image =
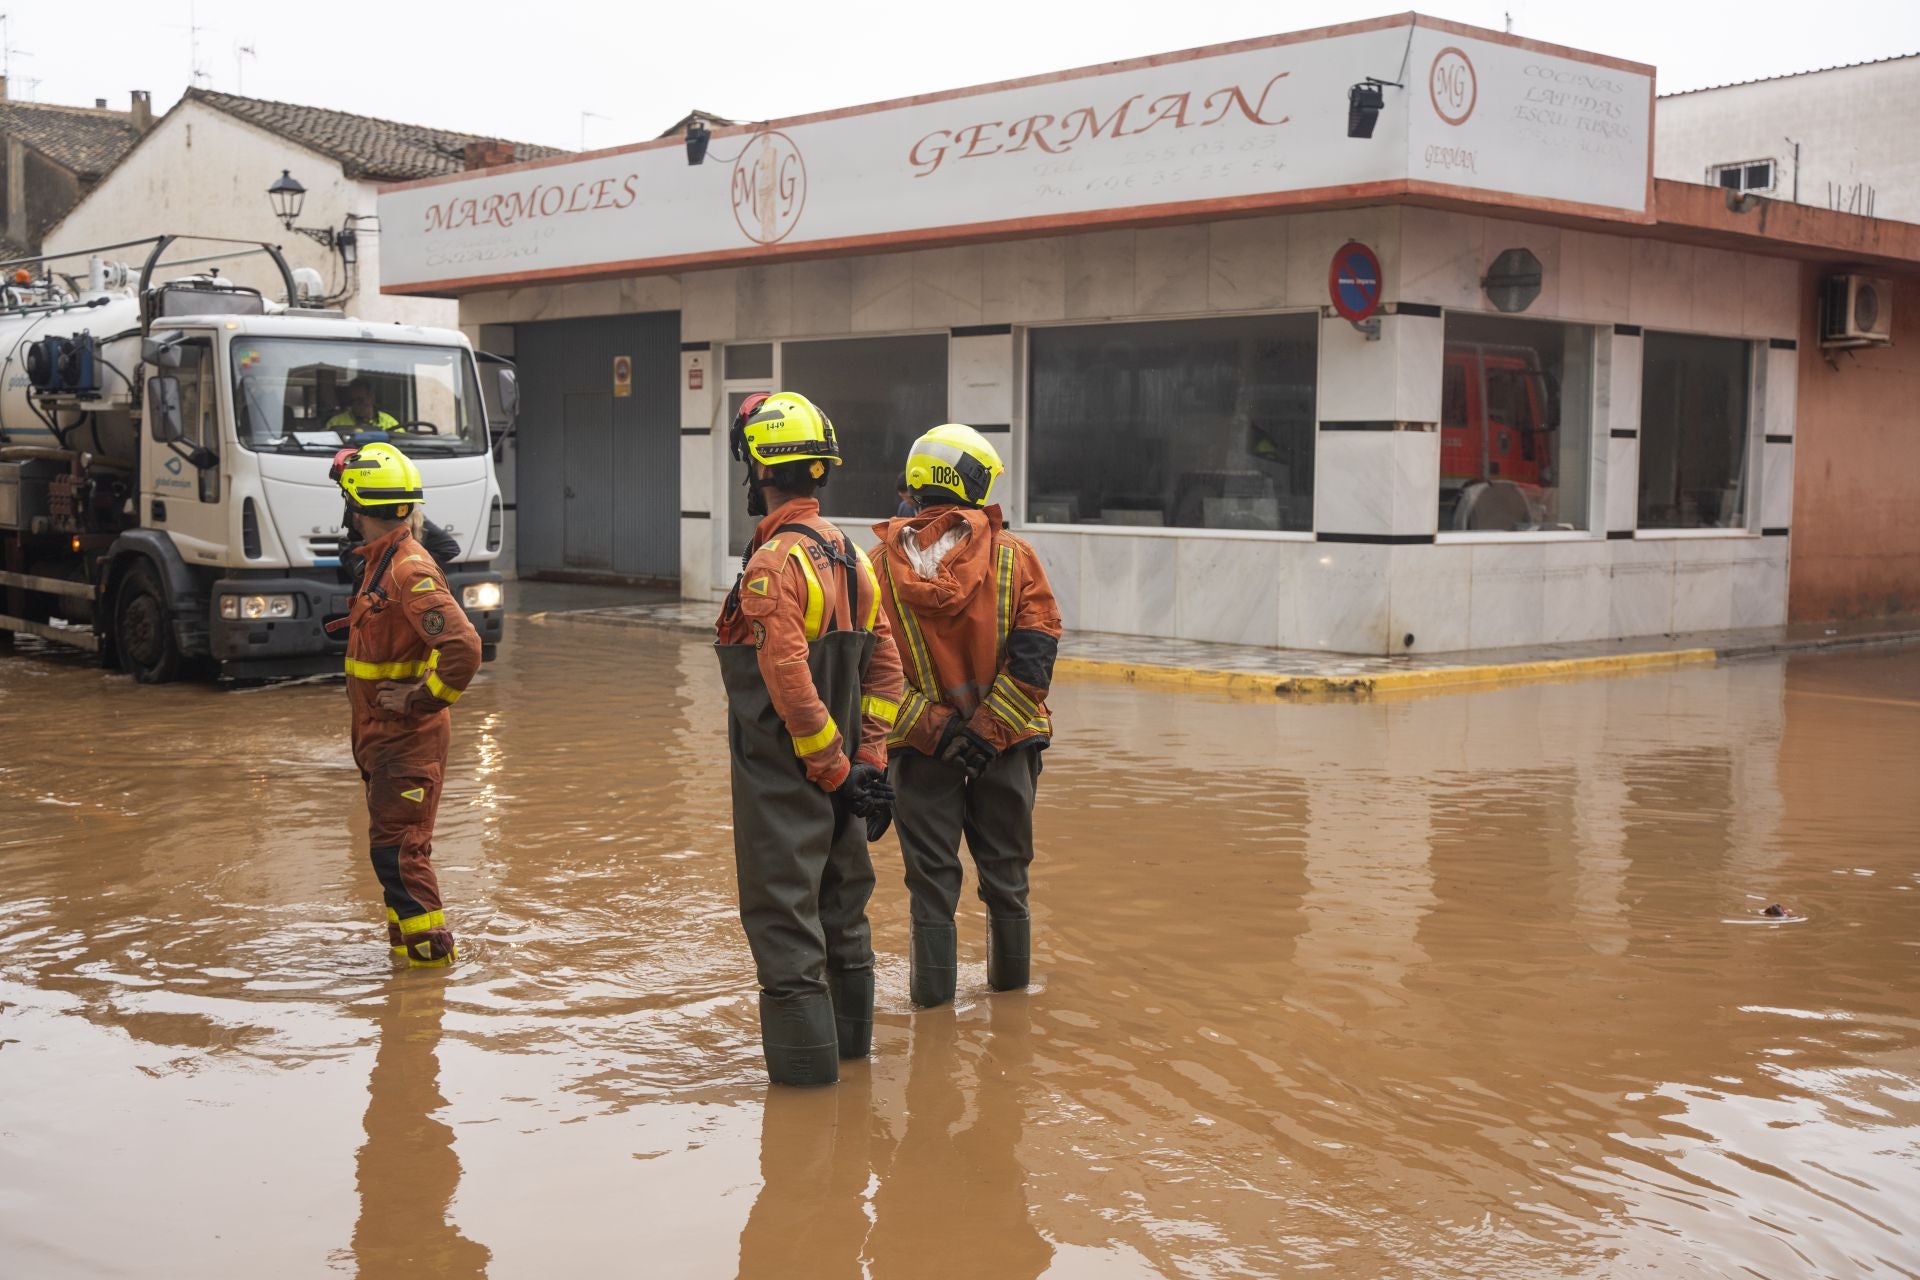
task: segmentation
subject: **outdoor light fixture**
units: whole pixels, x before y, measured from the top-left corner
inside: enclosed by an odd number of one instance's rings
[[[292,231],[303,207],[306,190],[298,180],[292,178],[289,170],[283,170],[281,177],[266,190],[275,212],[287,230]]]
[[[1351,138],[1370,138],[1373,134],[1378,117],[1384,105],[1383,87],[1394,82],[1385,82],[1370,77],[1350,87],[1347,136]]]
[[[712,133],[704,121],[696,118],[688,124],[685,141],[688,163],[695,166],[703,164]]]
[[[372,215],[347,214],[340,229],[295,226],[303,208],[306,188],[284,168],[282,175],[269,186],[267,193],[275,213],[286,230],[305,236],[340,254],[343,264],[350,268],[357,264],[357,232],[353,223],[374,221]]]

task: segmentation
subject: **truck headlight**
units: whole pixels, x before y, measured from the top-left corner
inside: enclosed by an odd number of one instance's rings
[[[495,609],[501,606],[502,598],[501,584],[494,582],[481,582],[464,587],[462,595],[462,604],[465,609],[483,611]]]
[[[226,620],[266,620],[289,619],[295,616],[295,600],[292,595],[284,594],[258,595],[230,595],[220,597],[220,616]]]

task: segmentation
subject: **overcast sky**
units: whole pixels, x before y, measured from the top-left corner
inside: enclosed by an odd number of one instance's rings
[[[298,5],[270,0],[2,0],[12,97],[85,105],[100,97],[124,110],[131,88],[151,90],[157,112],[170,107],[191,81],[197,32],[199,84],[222,90],[569,148],[614,146],[653,137],[694,107],[739,119],[774,118],[1402,11],[1405,6],[1344,0],[1207,0],[1050,4],[1021,0],[939,4],[717,0],[707,3],[457,0]],[[1419,11],[1499,30],[1509,14],[1516,34],[1655,64],[1662,93],[1920,51],[1920,0],[1850,0],[1826,6],[1782,0],[1428,0]]]

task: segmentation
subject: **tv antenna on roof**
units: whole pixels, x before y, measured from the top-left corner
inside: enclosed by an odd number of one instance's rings
[[[257,58],[257,52],[253,44],[242,44],[236,41],[234,47],[235,73],[235,92],[238,96],[244,94],[243,81],[244,60],[248,58]]]

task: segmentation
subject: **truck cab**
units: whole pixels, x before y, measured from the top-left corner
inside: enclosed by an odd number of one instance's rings
[[[1558,387],[1543,367],[1538,353],[1529,347],[1470,342],[1449,342],[1445,348],[1441,424],[1440,529],[1500,529],[1540,527],[1554,520],[1560,418]]]
[[[48,302],[0,319],[0,344],[32,357],[37,380],[0,401],[0,487],[12,482],[13,502],[0,501],[0,627],[88,647],[143,682],[167,681],[196,668],[239,679],[340,671],[347,638],[326,625],[346,615],[354,583],[342,495],[329,475],[337,453],[378,439],[394,443],[419,466],[427,495],[420,510],[450,538],[445,577],[493,658],[505,626],[500,578],[491,566],[501,547],[503,518],[479,360],[458,330],[361,323],[335,312],[267,303],[258,292],[201,275],[155,285],[150,280],[162,243],[136,290],[75,292],[66,301],[49,276]],[[509,416],[517,399],[509,365],[489,359],[494,404]]]

